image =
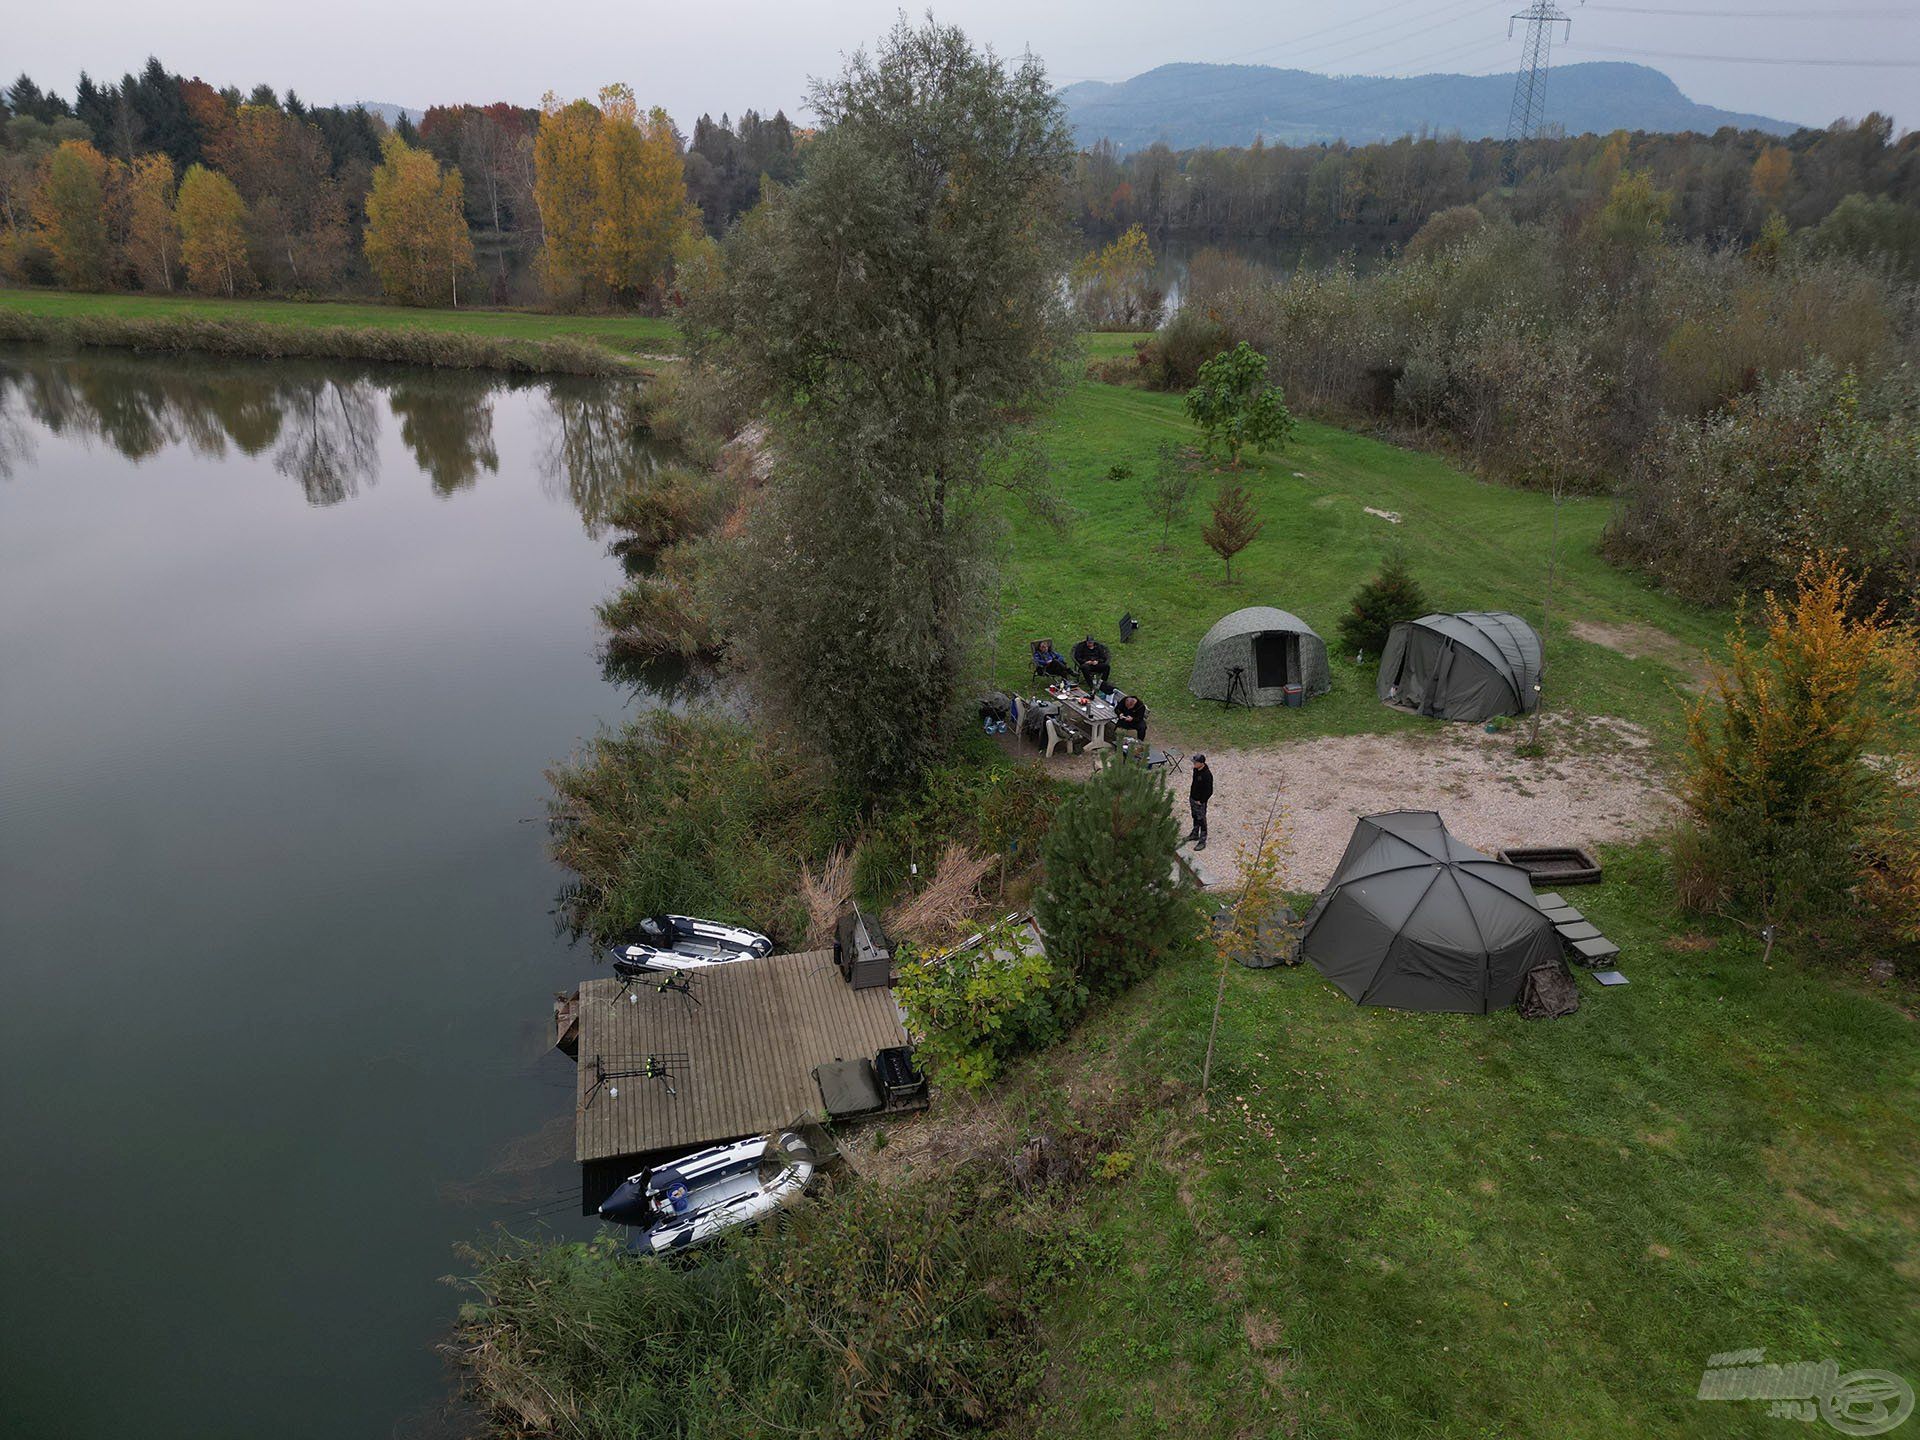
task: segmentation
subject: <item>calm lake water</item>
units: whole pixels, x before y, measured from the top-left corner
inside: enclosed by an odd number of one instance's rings
[[[571,1194],[571,1072],[547,1047],[551,994],[590,972],[590,956],[557,938],[551,912],[562,876],[543,854],[543,768],[646,698],[601,676],[592,608],[619,580],[594,517],[646,461],[606,387],[409,371],[0,352],[0,1096],[0,1433],[12,1437],[384,1436],[449,1434],[447,1371],[433,1349],[454,1319],[455,1244]],[[543,1222],[576,1233],[584,1223],[563,1212]]]

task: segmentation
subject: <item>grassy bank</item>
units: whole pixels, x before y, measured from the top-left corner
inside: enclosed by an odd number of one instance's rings
[[[236,356],[338,358],[531,373],[629,374],[635,356],[670,351],[676,343],[673,322],[659,317],[550,315],[519,311],[418,309],[368,304],[0,290],[0,340],[167,351],[192,350]]]
[[[1920,1068],[1911,1015],[1787,963],[1764,964],[1758,943],[1729,928],[1702,929],[1673,910],[1663,860],[1647,847],[1609,853],[1607,883],[1580,893],[1581,906],[1624,946],[1633,985],[1604,993],[1582,980],[1582,1011],[1561,1020],[1410,1014],[1354,1007],[1310,969],[1229,972],[1212,1107],[1143,1116],[1137,1176],[1097,1194],[1081,1211],[1092,1251],[1111,1259],[1062,1289],[1051,1302],[1051,1432],[1065,1436],[1297,1434],[1404,1436],[1758,1434],[1766,1407],[1692,1400],[1708,1353],[1763,1346],[1770,1361],[1834,1358],[1840,1366],[1920,1375],[1920,1313],[1908,1302],[1920,1256]],[[1213,977],[1197,967],[1160,973],[1107,1018],[1031,1067],[1038,1095],[1146,1073],[1196,1080],[1207,1036]]]
[[[1431,604],[1440,609],[1509,609],[1540,625],[1554,506],[1546,496],[1474,480],[1443,459],[1308,421],[1283,453],[1247,463],[1239,477],[1250,489],[1266,529],[1234,562],[1232,585],[1199,534],[1224,473],[1204,471],[1190,515],[1175,525],[1167,551],[1140,493],[1160,443],[1195,440],[1180,397],[1086,382],[1075,387],[1047,429],[1055,485],[1070,514],[1063,531],[1012,515],[996,662],[1001,685],[1026,687],[1028,641],[1046,634],[1064,649],[1090,629],[1113,645],[1123,610],[1144,622],[1133,645],[1115,646],[1115,683],[1144,696],[1160,724],[1189,743],[1236,743],[1418,726],[1376,703],[1373,666],[1338,654],[1337,624],[1351,594],[1393,545],[1403,546]],[[1560,514],[1560,566],[1547,652],[1548,706],[1625,718],[1669,734],[1678,718],[1689,659],[1719,641],[1727,618],[1676,601],[1602,559],[1598,547],[1611,502],[1588,498],[1565,501]],[[1215,620],[1236,608],[1270,604],[1303,616],[1327,641],[1334,674],[1332,693],[1298,710],[1224,710],[1187,692],[1196,643]],[[1627,628],[1661,658],[1640,659],[1574,635],[1572,622]],[[1399,515],[1399,524],[1369,513],[1369,507]],[[1130,467],[1129,478],[1109,478],[1115,464]]]

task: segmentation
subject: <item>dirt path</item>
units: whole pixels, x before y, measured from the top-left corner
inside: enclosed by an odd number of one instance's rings
[[[1256,839],[1277,790],[1285,839],[1285,883],[1294,890],[1316,890],[1328,880],[1360,815],[1395,809],[1437,809],[1455,835],[1490,853],[1506,844],[1615,842],[1637,838],[1658,828],[1671,817],[1673,802],[1644,733],[1620,721],[1544,723],[1545,759],[1519,758],[1513,731],[1491,736],[1473,726],[1446,726],[1416,733],[1322,738],[1244,750],[1208,751],[1216,779],[1208,848],[1196,861],[1209,887],[1230,885],[1238,878],[1237,852]],[[1176,807],[1184,826],[1188,772],[1184,765],[1174,781]]]

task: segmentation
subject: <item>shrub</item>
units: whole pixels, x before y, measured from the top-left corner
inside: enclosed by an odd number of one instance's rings
[[[705,534],[723,518],[731,502],[727,487],[714,475],[671,464],[658,467],[640,486],[621,495],[606,512],[606,523],[623,533],[611,548],[623,560],[653,556],[668,546]]]
[[[608,632],[608,650],[624,660],[713,659],[724,649],[725,638],[716,625],[708,590],[714,547],[710,542],[697,541],[672,546],[660,554],[653,572],[632,576],[616,594],[596,607],[599,619]]]
[[[1396,547],[1387,554],[1376,576],[1361,586],[1351,598],[1348,610],[1339,621],[1339,632],[1344,649],[1377,656],[1383,653],[1393,625],[1428,614],[1427,600],[1417,580],[1412,576],[1404,551]]]
[[[656,711],[596,737],[572,761],[547,771],[554,793],[549,805],[553,854],[576,878],[562,896],[562,913],[575,931],[605,940],[628,929],[648,915],[668,911],[709,915],[798,940],[807,923],[798,891],[803,862],[821,860],[831,851],[835,813],[821,776],[779,743],[718,715],[681,715]]]
[[[1107,996],[1139,980],[1166,957],[1191,943],[1199,924],[1195,908],[1173,879],[1180,834],[1163,777],[1136,765],[1111,761],[1061,804],[1043,848],[1045,879],[1035,907],[1051,956],[1091,997]]]
[[[475,1268],[451,1353],[465,1370],[469,1391],[506,1433],[539,1433],[600,1440],[646,1435],[755,1436],[771,1432],[821,1436],[958,1437],[997,1430],[1032,1404],[1041,1368],[1035,1298],[1054,1250],[1048,1213],[1010,1215],[992,1180],[965,1171],[953,1181],[847,1187],[826,1203],[802,1203],[785,1223],[709,1246],[696,1266],[625,1258],[610,1235],[584,1244],[542,1244],[506,1238],[465,1255]]]
[[[1237,467],[1242,448],[1259,455],[1284,445],[1295,425],[1278,389],[1267,382],[1265,359],[1244,340],[1230,351],[1223,352],[1200,367],[1198,379],[1186,398],[1186,412],[1201,429],[1204,450],[1211,456],[1223,455]]]
[[[1049,955],[1026,946],[1021,928],[1005,922],[975,930],[970,944],[939,957],[909,959],[903,966],[894,993],[916,1038],[915,1058],[938,1084],[966,1090],[979,1089],[997,1077],[1008,1058],[1052,1043],[1077,1007],[1071,977],[1061,972]]]
[[[1880,861],[1900,855],[1903,826],[1888,823],[1914,801],[1883,764],[1869,761],[1872,749],[1907,738],[1889,724],[1889,702],[1912,676],[1914,632],[1888,624],[1879,608],[1859,613],[1860,587],[1833,557],[1821,556],[1803,563],[1790,603],[1765,595],[1760,636],[1751,635],[1743,619],[1729,638],[1729,661],[1689,714],[1689,768],[1681,788],[1691,830],[1679,852],[1681,893],[1695,903],[1737,908],[1765,923],[1785,926],[1816,947],[1848,940],[1861,926],[1901,929],[1912,921],[1899,896],[1912,890],[1911,877],[1885,876]],[[1867,909],[1878,894],[1886,910]]]
[[[1159,549],[1169,549],[1171,525],[1184,518],[1190,507],[1197,484],[1194,462],[1182,448],[1168,442],[1160,445],[1153,471],[1142,479],[1143,496],[1149,514],[1162,525],[1163,533]]]

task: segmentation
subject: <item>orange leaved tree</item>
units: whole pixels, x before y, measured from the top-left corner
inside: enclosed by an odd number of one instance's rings
[[[1791,599],[1765,594],[1757,635],[1742,616],[1729,638],[1729,657],[1688,717],[1689,767],[1681,790],[1690,823],[1676,857],[1684,897],[1697,906],[1731,911],[1758,924],[1780,926],[1816,946],[1854,938],[1862,929],[1911,928],[1920,911],[1920,875],[1897,873],[1920,858],[1920,845],[1901,846],[1901,836],[1911,836],[1916,797],[1903,776],[1902,748],[1911,746],[1917,715],[1899,716],[1911,702],[1915,644],[1913,631],[1858,603],[1862,587],[1837,556],[1821,554],[1802,563]]]

